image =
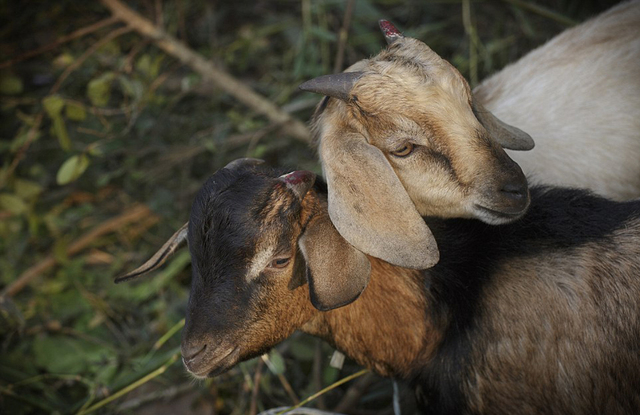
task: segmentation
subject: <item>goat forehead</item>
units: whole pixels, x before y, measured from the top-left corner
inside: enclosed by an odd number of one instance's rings
[[[198,263],[201,270],[200,275],[204,280],[217,280],[233,271],[234,275],[250,275],[254,278],[268,263],[268,258],[284,248],[288,242],[291,231],[293,195],[283,186],[273,182],[268,186],[257,189],[247,197],[241,198],[231,189],[227,189],[219,195],[210,198],[209,209],[190,222],[190,247],[194,262]],[[247,196],[246,191],[241,191],[240,195]]]

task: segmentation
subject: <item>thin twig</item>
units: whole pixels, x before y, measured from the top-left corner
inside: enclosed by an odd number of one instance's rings
[[[312,373],[312,384],[315,390],[319,390],[322,386],[323,358],[323,354],[322,347],[323,341],[320,339],[316,339],[316,342],[314,350],[314,355]],[[327,409],[324,399],[324,396],[320,396],[317,401],[318,408],[323,410]]]
[[[98,409],[115,400],[162,374],[174,363],[178,360],[179,353],[176,353],[161,366],[157,369],[141,378],[137,381],[125,387],[119,391],[89,407],[78,412],[77,415],[84,415],[93,412]]]
[[[215,66],[213,63],[191,49],[187,45],[161,30],[148,20],[118,0],[100,0],[104,5],[110,9],[114,16],[126,23],[139,33],[152,39],[156,45],[170,55],[178,59],[184,64],[189,66],[204,77],[210,80],[221,89],[234,97],[253,110],[266,116],[272,121],[283,125],[283,129],[293,137],[305,142],[310,142],[310,133],[306,126],[300,121],[295,119],[264,97],[258,94],[238,80]]]
[[[469,75],[471,87],[475,87],[478,83],[478,60],[477,51],[478,37],[474,26],[473,25],[471,15],[471,7],[470,0],[462,0],[462,13],[463,25],[466,33],[469,38]]]
[[[521,0],[501,0],[505,2],[540,15],[550,19],[567,26],[574,26],[578,24],[578,22],[563,15],[554,11],[539,5]]]
[[[8,179],[13,173],[22,159],[23,159],[30,145],[35,139],[37,137],[38,131],[43,120],[44,112],[41,112],[37,114],[33,123],[29,130],[25,141],[18,151],[16,155],[7,169],[0,177],[0,190],[6,185]]]
[[[278,413],[277,415],[281,415],[287,413],[304,405],[310,402],[318,397],[339,386],[345,383],[357,378],[370,372],[367,368],[362,370],[344,378],[330,385],[305,399],[298,404]]]
[[[135,222],[153,214],[145,205],[134,205],[131,209],[114,218],[110,219],[83,235],[71,244],[68,248],[66,254],[70,256],[74,255],[89,246],[94,240],[107,233],[119,230],[124,226],[130,223]],[[3,290],[1,295],[10,297],[15,295],[31,282],[34,278],[55,265],[58,262],[53,253],[37,264],[29,268]]]
[[[294,404],[295,405],[299,404],[299,400],[290,384],[286,378],[282,373],[278,373],[277,376],[286,393],[290,396],[289,397]],[[261,356],[261,360],[263,360],[266,364],[268,360],[269,359],[267,354],[265,354]]]
[[[86,59],[107,43],[116,38],[133,30],[129,27],[120,27],[107,34],[107,35],[95,43],[70,65],[65,70],[59,77],[54,85],[51,89],[50,94],[55,94],[69,75],[83,64]]]
[[[333,72],[336,73],[341,72],[343,68],[345,51],[346,47],[346,43],[348,38],[348,30],[350,26],[354,8],[355,8],[355,0],[348,0],[346,6],[345,13],[342,26],[339,32],[338,47],[334,64]]]
[[[257,415],[257,403],[260,386],[260,380],[262,375],[262,371],[264,367],[264,362],[261,358],[258,362],[253,380],[253,386],[250,404],[249,415]]]
[[[347,391],[339,403],[334,409],[337,412],[350,412],[355,406],[363,395],[376,380],[377,376],[372,373],[368,373],[354,383]]]
[[[83,28],[77,30],[67,35],[60,37],[53,42],[33,50],[23,53],[23,54],[4,62],[0,64],[0,69],[6,68],[22,61],[54,49],[63,44],[86,35],[117,22],[116,17],[110,17],[99,21]]]
[[[181,385],[173,386],[167,386],[160,390],[151,392],[142,396],[130,399],[117,406],[113,412],[115,413],[130,412],[150,402],[158,403],[156,402],[161,401],[166,402],[182,394],[193,390],[193,383],[189,382]]]

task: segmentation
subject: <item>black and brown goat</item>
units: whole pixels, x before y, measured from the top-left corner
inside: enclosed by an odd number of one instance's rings
[[[194,201],[187,234],[180,230],[151,261],[124,278],[142,274],[159,265],[178,244],[187,237],[192,258],[193,276],[182,346],[183,360],[188,370],[198,377],[215,376],[241,361],[261,354],[298,330],[317,335],[379,374],[407,380],[413,385],[423,406],[429,414],[633,414],[640,413],[640,202],[615,203],[576,190],[533,188],[530,211],[514,223],[494,227],[472,219],[428,220],[442,254],[438,264],[425,271],[400,268],[360,253],[342,239],[327,216],[327,187],[311,173],[302,171],[286,174],[245,159],[220,170],[207,181]]]

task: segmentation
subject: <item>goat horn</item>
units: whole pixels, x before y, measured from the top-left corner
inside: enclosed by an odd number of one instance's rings
[[[386,20],[379,20],[379,26],[387,42],[387,44],[391,45],[398,40],[404,38],[404,35],[390,22]]]
[[[114,282],[117,284],[146,274],[158,268],[179,248],[180,248],[187,239],[188,231],[188,221],[176,232],[171,237],[153,256],[142,265],[136,269],[122,276],[116,278]]]
[[[316,177],[314,173],[307,171],[301,170],[299,171],[294,171],[290,173],[280,176],[279,179],[285,183],[287,187],[293,191],[297,195],[300,200],[302,200],[315,181]]]
[[[252,158],[239,158],[228,163],[224,168],[225,169],[232,170],[236,169],[241,166],[253,166],[258,165],[264,163],[264,160],[260,159]]]
[[[356,81],[365,73],[363,72],[345,72],[341,73],[321,76],[305,82],[299,86],[299,89],[324,95],[337,98],[345,101],[349,99],[349,94]]]

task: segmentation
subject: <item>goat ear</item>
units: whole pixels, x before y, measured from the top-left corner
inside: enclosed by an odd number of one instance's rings
[[[371,265],[367,257],[348,243],[338,232],[331,222],[327,214],[314,217],[307,226],[299,241],[299,245],[307,265],[307,279],[312,304],[319,310],[326,311],[347,305],[357,299],[368,284],[371,270]]]
[[[158,268],[179,248],[186,242],[188,230],[188,222],[175,232],[168,240],[153,256],[142,265],[136,269],[126,274],[115,279],[115,283],[119,283],[130,280],[137,277],[145,275]]]
[[[515,150],[520,150],[524,151],[533,149],[535,144],[531,136],[525,132],[500,120],[480,104],[474,100],[473,109],[476,116],[480,122],[495,140],[504,148]]]
[[[330,132],[321,139],[319,151],[328,185],[328,208],[330,217],[338,231],[349,243],[362,252],[402,267],[421,269],[430,268],[438,262],[439,254],[435,239],[414,205],[388,161],[380,150],[366,142],[363,136],[355,132],[340,134]]]
[[[315,182],[316,176],[314,173],[307,171],[302,170],[298,171],[294,171],[290,173],[280,176],[278,180],[282,181],[288,188],[292,190],[297,197],[301,200],[303,199],[305,195]]]

